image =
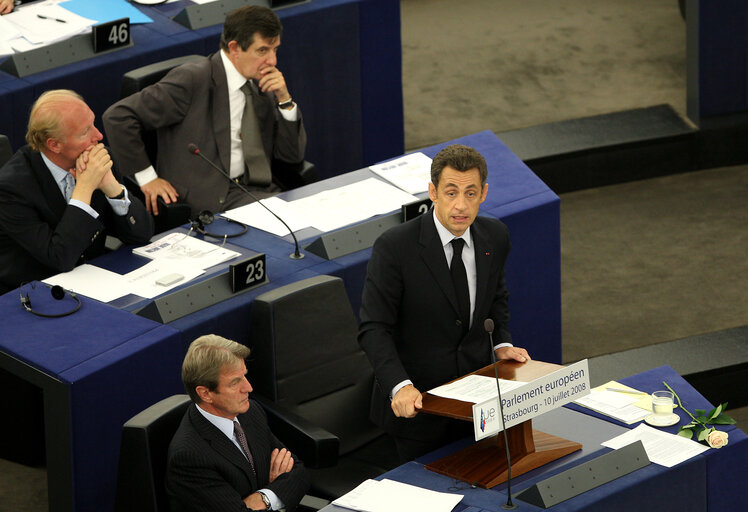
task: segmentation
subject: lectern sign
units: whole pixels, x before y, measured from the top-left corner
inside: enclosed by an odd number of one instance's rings
[[[584,360],[541,377],[502,395],[502,401],[505,427],[508,428],[561,406],[590,393],[588,361]],[[494,435],[502,430],[502,423],[500,419],[500,409],[497,397],[473,406],[473,418],[475,437],[476,441]]]

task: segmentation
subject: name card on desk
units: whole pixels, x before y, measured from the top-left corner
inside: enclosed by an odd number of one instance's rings
[[[238,263],[229,266],[231,287],[234,293],[267,282],[266,259],[264,252]]]
[[[104,51],[122,47],[129,45],[131,40],[130,31],[130,21],[128,17],[119,19],[93,26],[92,28],[94,52],[97,53]]]
[[[590,393],[588,361],[586,359],[534,380],[507,393],[502,395],[502,401],[504,420],[504,427],[508,428],[554,409]],[[473,406],[473,418],[475,438],[476,441],[496,434],[502,430],[502,423],[500,419],[501,411],[497,397]]]

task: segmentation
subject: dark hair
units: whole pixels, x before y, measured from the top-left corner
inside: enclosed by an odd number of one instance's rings
[[[282,25],[277,15],[271,9],[260,6],[252,5],[239,8],[229,13],[225,20],[220,45],[223,50],[228,51],[228,42],[236,40],[242,50],[246,50],[253,42],[255,33],[259,33],[263,39],[274,39],[282,35]]]
[[[481,186],[485,185],[487,177],[487,166],[484,157],[477,151],[471,147],[459,144],[454,144],[444,148],[436,155],[432,161],[431,170],[431,179],[433,184],[437,187],[443,168],[448,166],[458,171],[468,171],[472,169],[478,169],[480,176]]]

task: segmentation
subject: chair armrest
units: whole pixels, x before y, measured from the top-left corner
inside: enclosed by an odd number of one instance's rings
[[[254,392],[251,398],[258,402],[266,412],[269,426],[272,432],[297,456],[301,459],[308,468],[315,469],[331,467],[337,464],[340,441],[338,437],[306,419]]]
[[[155,228],[154,233],[157,234],[169,230],[187,223],[190,219],[191,209],[189,205],[183,202],[179,201],[167,205],[160,196],[158,200],[159,215],[153,216]],[[131,195],[144,202],[144,195],[136,181],[131,175],[123,175],[123,184]]]
[[[288,190],[319,181],[315,164],[307,161],[303,161],[298,163],[290,163],[274,159],[271,165],[273,180],[282,190]]]

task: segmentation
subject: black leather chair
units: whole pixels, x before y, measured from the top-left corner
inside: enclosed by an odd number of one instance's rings
[[[341,279],[329,276],[318,276],[272,290],[257,297],[253,303],[251,316],[250,345],[252,352],[248,361],[248,374],[255,391],[272,400],[285,409],[325,429],[340,439],[340,450],[337,463],[331,467],[316,466],[312,471],[312,495],[334,500],[366,479],[375,477],[399,464],[394,444],[381,430],[369,421],[369,410],[373,380],[373,371],[367,358],[356,342],[357,324]]]
[[[170,71],[176,67],[189,62],[197,62],[208,58],[200,55],[187,55],[155,63],[132,70],[123,75],[121,94],[121,99],[159,81]],[[298,163],[289,163],[277,160],[273,160],[271,164],[274,181],[284,190],[294,188],[317,181],[316,167],[312,163],[305,161]],[[167,205],[159,197],[159,215],[154,217],[156,232],[161,232],[188,222],[190,213],[189,207],[183,203],[178,202]],[[157,139],[155,131],[144,133],[143,138],[147,154],[151,162],[156,162],[157,148]],[[143,195],[134,179],[128,177],[125,184],[130,191],[143,200]]]
[[[166,465],[169,445],[190,402],[188,395],[181,394],[171,396],[152,405],[129,420],[124,424],[121,441],[115,504],[115,512],[168,512],[170,508],[165,486]],[[292,413],[283,410],[263,397],[253,394],[252,398],[261,404],[266,411],[271,431],[284,443],[295,448],[294,453],[314,466],[319,464],[330,465],[337,456],[339,443],[336,437]],[[297,509],[298,512],[316,510],[315,500],[306,498]],[[318,503],[322,506],[327,503]]]
[[[190,402],[187,394],[171,396],[149,407],[129,420],[124,424],[121,442],[115,505],[115,512],[169,512],[169,505],[165,487],[165,476],[168,447]]]
[[[0,134],[0,168],[13,156],[13,151],[9,140],[7,136]]]

